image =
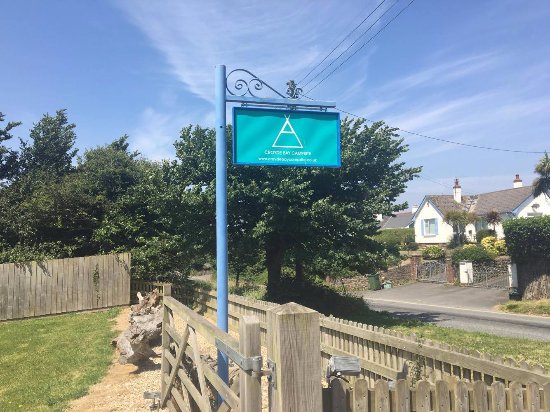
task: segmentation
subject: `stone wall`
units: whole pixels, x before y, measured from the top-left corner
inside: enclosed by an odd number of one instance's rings
[[[524,299],[550,299],[550,259],[536,258],[531,258],[527,261],[523,262],[516,262],[517,267],[518,291],[523,298]]]

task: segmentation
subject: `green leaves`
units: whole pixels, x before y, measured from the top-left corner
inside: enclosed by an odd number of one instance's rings
[[[503,223],[507,250],[509,255],[516,261],[524,261],[533,258],[550,258],[550,216],[520,218],[507,220]]]

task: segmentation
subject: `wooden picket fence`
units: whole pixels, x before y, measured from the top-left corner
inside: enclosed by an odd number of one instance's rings
[[[488,386],[482,381],[469,382],[461,380],[438,380],[433,384],[424,380],[419,382],[413,387],[405,380],[397,380],[392,388],[386,380],[377,380],[373,387],[364,379],[358,379],[351,386],[341,379],[335,379],[332,383],[331,387],[325,390],[323,402],[323,412],[368,412],[373,411],[406,412],[412,411],[419,412],[467,412],[471,411],[480,412],[521,412],[526,411],[533,412],[546,411],[550,412],[550,383],[541,388],[537,383],[530,383],[525,386],[517,382],[513,382],[507,387],[501,382],[495,382]]]
[[[186,299],[194,296],[198,304],[191,310],[172,296],[170,284],[156,284],[157,288],[164,289],[163,357],[162,366],[162,399],[171,410],[229,411],[261,411],[259,396],[262,383],[256,375],[241,370],[241,377],[254,380],[254,387],[247,392],[243,381],[230,387],[219,381],[213,368],[204,362],[196,347],[196,333],[201,334],[211,345],[220,339],[235,352],[239,352],[244,356],[260,356],[261,328],[266,332],[264,344],[267,348],[267,358],[275,366],[271,371],[272,382],[268,384],[269,408],[272,412],[284,412],[292,410],[308,412],[378,412],[439,411],[443,412],[550,411],[550,381],[547,375],[537,375],[528,370],[514,371],[519,380],[509,381],[503,378],[495,378],[489,385],[484,379],[485,375],[475,370],[486,368],[486,359],[474,357],[473,363],[467,366],[483,379],[458,378],[449,373],[432,380],[423,379],[416,382],[416,377],[408,376],[404,379],[383,378],[372,381],[370,377],[349,378],[349,383],[339,378],[332,378],[329,387],[321,390],[323,367],[320,372],[322,348],[322,328],[331,325],[322,323],[327,319],[312,310],[293,303],[283,305],[269,304],[257,305],[254,310],[263,310],[264,320],[243,313],[230,315],[239,324],[239,340],[233,338],[208,321],[210,301],[204,297],[211,293],[183,291]],[[248,306],[247,299],[231,296],[233,303],[242,307]],[[184,331],[174,329],[174,318],[183,319],[185,326]],[[224,397],[224,403],[218,407],[213,400],[216,393]],[[207,380],[215,391],[207,397]],[[269,363],[264,364],[260,375],[269,372]],[[360,358],[361,365],[371,367],[364,358]],[[493,370],[492,377],[508,369]],[[184,366],[183,355],[187,355],[187,370]],[[345,348],[344,354],[354,353],[351,349]],[[252,402],[245,401],[244,394],[252,398]],[[367,329],[369,335],[381,332]],[[336,328],[336,333],[348,329]],[[250,323],[254,324],[254,331],[250,330]],[[195,373],[195,383],[190,381]],[[478,369],[474,362],[482,364]]]
[[[119,254],[48,260],[40,262],[36,261],[17,263],[0,264],[0,321],[110,307],[129,304],[130,292],[130,275],[131,255],[127,253]]]

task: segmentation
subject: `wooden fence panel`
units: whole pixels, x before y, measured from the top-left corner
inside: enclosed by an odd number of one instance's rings
[[[63,259],[57,259],[41,262],[29,262],[0,264],[0,321],[46,315],[123,305],[129,304],[130,295],[130,254],[119,254]]]

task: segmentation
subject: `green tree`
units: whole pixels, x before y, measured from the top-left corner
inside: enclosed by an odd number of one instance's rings
[[[451,210],[446,212],[444,216],[444,221],[449,224],[453,227],[453,243],[457,245],[465,244],[466,240],[465,230],[467,225],[475,223],[479,218],[475,214],[462,210]]]
[[[536,197],[542,194],[550,198],[550,158],[546,152],[544,156],[535,167],[535,171],[539,176],[533,181],[533,195]]]
[[[502,221],[500,214],[495,210],[492,210],[486,214],[485,219],[489,225],[492,225],[494,231],[495,229],[496,231],[496,225]]]
[[[322,275],[330,271],[354,270],[363,273],[374,269],[380,260],[380,245],[371,239],[379,227],[374,216],[379,213],[387,215],[405,208],[407,204],[396,204],[396,199],[405,189],[407,183],[420,172],[420,168],[408,168],[398,159],[408,149],[393,129],[380,122],[368,127],[363,120],[352,121],[345,118],[341,126],[342,168],[254,167],[228,166],[228,202],[230,263],[237,267],[259,258],[264,258],[268,276],[268,294],[275,296],[282,274],[283,264],[288,263],[294,267],[296,276],[303,276],[305,272]],[[181,139],[176,144],[176,154],[179,161],[173,164],[173,171],[179,181],[180,188],[186,188],[186,195],[205,198],[209,208],[196,210],[197,219],[204,225],[201,234],[205,235],[202,241],[213,252],[214,239],[215,135],[214,130],[190,126],[182,130]],[[231,131],[228,127],[228,145]]]
[[[46,174],[49,178],[63,176],[73,169],[72,162],[77,152],[74,148],[76,137],[74,130],[76,126],[68,121],[66,110],[58,110],[55,116],[45,114],[39,122],[34,125],[30,132],[31,143],[21,141],[21,153],[20,158],[21,162],[22,172],[26,174]]]
[[[21,122],[9,122],[2,128],[0,128],[0,185],[11,179],[16,173],[18,156],[17,152],[3,144],[13,138],[12,132],[10,131],[21,124]],[[5,122],[5,115],[0,111],[0,123]]]

